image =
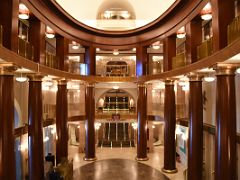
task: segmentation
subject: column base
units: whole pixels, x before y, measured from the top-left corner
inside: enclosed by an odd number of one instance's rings
[[[86,161],[96,161],[98,159],[96,157],[92,158],[90,158],[84,157],[83,160]]]
[[[134,159],[137,161],[146,161],[150,159],[148,157],[142,158],[135,157],[137,158]]]
[[[162,172],[170,174],[177,173],[178,172],[177,168],[172,170],[168,170],[163,168],[162,169],[161,168]]]

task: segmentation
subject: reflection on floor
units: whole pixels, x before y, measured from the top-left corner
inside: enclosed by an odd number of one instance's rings
[[[166,180],[170,179],[168,178],[159,171],[147,165],[140,163],[136,161],[123,159],[110,159],[106,160],[102,160],[98,161],[85,165],[74,171],[74,179],[105,180],[143,180],[150,179],[162,180]]]
[[[84,178],[81,176],[87,176],[88,172],[93,172],[90,174],[95,174],[95,176],[97,172],[101,174],[93,177],[103,176],[106,172],[112,173],[111,172],[110,170],[112,167],[111,165],[109,170],[107,169],[103,169],[106,167],[102,164],[111,164],[111,161],[103,161],[101,160],[117,159],[128,160],[132,160],[128,162],[130,162],[134,163],[136,155],[136,148],[97,148],[96,151],[96,155],[98,160],[95,163],[91,164],[93,162],[88,162],[83,160],[84,154],[82,153],[78,153],[78,147],[76,146],[70,146],[69,149],[69,158],[73,158],[74,174],[74,179],[80,179],[87,180],[85,179],[94,180],[96,179],[92,178]],[[155,147],[155,148],[153,153],[148,153],[149,160],[147,161],[139,162],[146,165],[148,165],[147,168],[145,166],[141,166],[141,168],[146,168],[146,174],[150,172],[155,172],[152,174],[160,174],[159,177],[164,177],[160,173],[163,166],[163,146]],[[174,180],[184,180],[183,171],[187,168],[185,167],[179,163],[177,163],[177,165],[178,173],[172,174],[165,174],[169,179]],[[118,166],[116,163],[115,167],[122,166],[127,161],[121,161],[121,162]],[[140,167],[137,162],[136,164],[132,166],[131,167],[131,164],[129,169],[133,167],[136,168]],[[153,177],[147,176],[147,180],[156,179],[155,176],[150,176]],[[132,173],[140,173],[143,171],[137,170],[132,172]],[[95,167],[101,167],[100,171],[96,171]],[[113,180],[117,179],[121,180],[120,179],[116,177],[117,178],[109,178]],[[80,176],[80,172],[86,172],[86,174],[81,174]],[[130,180],[134,179],[130,177],[129,177]],[[108,167],[106,168],[109,168],[109,165],[105,165]],[[126,170],[124,173],[128,173]],[[135,174],[135,177],[139,175]],[[134,177],[132,174],[131,176]]]

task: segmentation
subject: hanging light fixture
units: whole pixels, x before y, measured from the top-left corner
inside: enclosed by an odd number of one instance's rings
[[[19,6],[19,16],[18,14],[19,19],[23,19],[24,20],[29,19],[29,12],[30,12],[28,8],[22,3],[20,3]]]
[[[212,11],[211,4],[209,3],[207,3],[205,7],[202,9],[201,13],[201,17],[202,19],[207,21],[212,19]]]
[[[113,55],[119,55],[119,52],[116,48],[113,52]]]
[[[55,37],[55,32],[48,26],[46,26],[46,32],[45,33],[47,38],[51,39]]]
[[[185,27],[184,26],[180,28],[177,32],[177,38],[181,39],[186,37]]]

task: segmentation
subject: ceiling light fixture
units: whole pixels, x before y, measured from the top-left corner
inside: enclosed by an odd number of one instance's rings
[[[201,17],[202,19],[207,21],[212,19],[212,11],[211,4],[209,3],[207,3],[205,7],[202,9],[201,13]]]
[[[118,50],[114,50],[113,53],[113,55],[119,55],[119,51]]]
[[[20,3],[19,6],[19,16],[18,14],[19,19],[23,19],[24,20],[29,19],[29,12],[30,12],[28,8],[22,3]]]
[[[48,26],[46,26],[46,30],[45,34],[47,38],[51,39],[55,37],[55,32]]]
[[[76,41],[72,41],[72,49],[77,50],[79,49],[79,45]]]
[[[156,50],[160,49],[160,46],[158,45],[152,45],[152,48]]]
[[[16,81],[20,82],[24,82],[27,81],[28,78],[24,76],[23,77],[21,73],[21,76],[17,77],[16,76]]]
[[[177,32],[177,38],[181,39],[186,37],[186,33],[185,28],[184,26],[180,28]]]
[[[213,82],[215,79],[215,77],[213,76],[208,75],[210,76],[206,76],[203,78],[205,82]]]
[[[240,68],[237,68],[236,73],[239,74],[240,74]]]
[[[118,88],[119,90],[119,86],[113,86],[113,89],[117,90]]]
[[[100,48],[96,48],[96,51],[100,51]]]

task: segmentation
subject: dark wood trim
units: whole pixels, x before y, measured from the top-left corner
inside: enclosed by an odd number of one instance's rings
[[[177,30],[199,14],[200,10],[204,7],[208,0],[202,0],[182,1],[162,19],[146,28],[138,31],[120,32],[114,32],[115,34],[104,33],[103,31],[95,32],[78,25],[67,17],[61,12],[49,1],[27,0],[23,0],[33,14],[39,18],[44,23],[49,25],[59,34],[67,38],[72,39],[76,39],[83,45],[89,46],[91,44],[98,47],[107,49],[107,48],[111,49],[115,48],[122,49],[126,49],[126,46],[131,48],[138,43],[144,43],[149,45],[152,41],[156,41],[157,39],[165,37],[170,35],[176,33]]]
[[[14,129],[14,134],[15,138],[16,138],[28,133],[28,125],[24,125],[26,126],[19,127]]]
[[[81,121],[85,121],[86,120],[86,116],[84,115],[78,115],[80,116],[76,116],[68,117],[68,122]]]

